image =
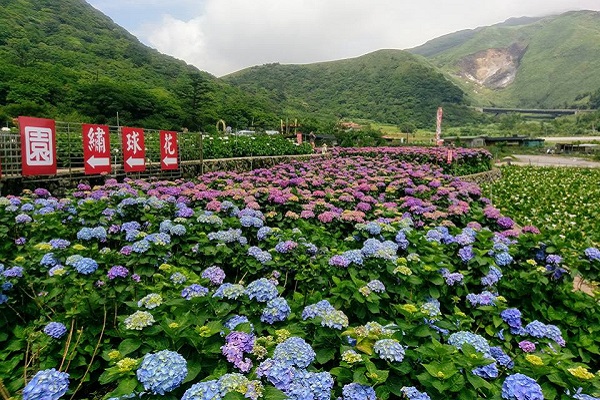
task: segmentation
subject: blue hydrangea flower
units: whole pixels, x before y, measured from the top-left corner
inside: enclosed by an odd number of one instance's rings
[[[379,280],[371,280],[367,285],[368,288],[372,291],[378,293],[382,293],[386,291],[384,284]]]
[[[173,283],[178,284],[182,284],[186,282],[187,278],[184,274],[179,272],[176,272],[171,275],[170,279]]]
[[[591,261],[600,261],[600,250],[596,248],[592,247],[588,248],[584,251],[585,256]]]
[[[63,324],[59,322],[51,322],[46,325],[44,329],[44,333],[56,339],[59,339],[66,334],[67,330],[67,329],[64,324]]]
[[[403,387],[400,389],[403,394],[410,400],[430,400],[430,398],[428,394],[427,393],[418,391],[415,387],[411,386],[409,387]]]
[[[545,400],[540,385],[533,379],[523,374],[517,373],[516,374],[510,375],[506,378],[502,386],[502,398],[508,400]]]
[[[294,400],[302,400],[306,399],[315,400],[329,400],[331,397],[331,392],[334,382],[333,378],[329,372],[316,373],[303,370],[295,370],[293,380],[285,392],[289,399]]]
[[[218,298],[225,298],[234,300],[237,299],[245,293],[245,289],[242,285],[238,284],[224,283],[215,291],[213,297]]]
[[[277,389],[285,391],[288,390],[293,381],[295,369],[288,361],[268,358],[262,362],[256,370],[257,377],[266,377],[269,382],[274,385]]]
[[[184,236],[187,232],[187,231],[184,225],[180,224],[179,224],[172,226],[169,231],[170,234],[176,236]]]
[[[362,385],[358,383],[351,383],[343,386],[342,392],[343,400],[376,400],[376,395],[375,390],[371,387],[366,385]]]
[[[266,322],[270,324],[277,322],[283,321],[291,314],[291,310],[287,302],[283,297],[277,297],[273,299],[268,301],[265,308],[263,310],[261,317],[261,321]]]
[[[327,300],[322,300],[317,303],[307,306],[306,306],[302,313],[302,319],[304,320],[318,316],[323,316],[327,311],[336,310]]]
[[[94,272],[98,269],[98,263],[94,260],[90,258],[85,257],[81,257],[83,258],[77,260],[73,265],[76,270],[80,273],[86,275],[92,274]]]
[[[461,273],[457,272],[453,273],[450,273],[448,269],[444,268],[439,271],[445,280],[447,285],[449,286],[453,286],[458,283],[462,282],[464,277]]]
[[[487,340],[481,336],[467,331],[460,331],[450,335],[448,339],[448,343],[456,348],[461,349],[464,344],[469,344],[477,350],[485,355],[490,355],[490,348],[489,344]]]
[[[471,293],[467,295],[467,301],[473,306],[494,306],[496,301],[497,295],[488,291],[484,291],[479,294],[475,294]]]
[[[248,255],[253,257],[262,264],[264,264],[272,260],[272,256],[271,255],[268,251],[264,251],[259,248],[260,247],[255,246],[251,246],[248,250],[247,253]]]
[[[191,300],[192,298],[205,296],[208,292],[208,289],[198,284],[193,284],[183,289],[181,293],[181,296],[187,300]]]
[[[147,252],[150,248],[150,241],[144,239],[133,243],[132,247],[132,251],[136,253],[143,253]]]
[[[536,320],[526,325],[525,330],[529,335],[534,337],[537,338],[542,338],[545,336],[546,332],[546,325],[543,323],[537,320]]]
[[[513,257],[507,252],[503,252],[495,254],[495,261],[497,265],[501,267],[509,265],[513,260]]]
[[[137,378],[144,386],[145,390],[150,391],[154,394],[158,394],[162,395],[175,389],[183,382],[188,373],[186,360],[179,354],[175,352],[167,350],[163,350],[153,354],[146,354],[140,366],[137,371]]]
[[[260,241],[265,240],[272,232],[272,228],[265,226],[259,229],[257,233],[257,239]]]
[[[49,242],[53,249],[66,249],[69,245],[70,247],[70,241],[63,239],[51,239]]]
[[[470,261],[474,256],[473,247],[469,245],[469,246],[462,247],[458,252],[458,255],[463,262],[466,263]]]
[[[497,378],[499,373],[497,365],[496,361],[484,366],[478,367],[472,370],[472,373],[482,378],[487,379],[493,379]]]
[[[375,342],[374,347],[374,352],[378,354],[381,359],[387,360],[391,362],[400,362],[403,360],[405,352],[403,347],[397,340],[393,339],[382,339]]]
[[[301,368],[305,368],[312,363],[316,355],[312,348],[304,339],[297,337],[290,337],[290,338],[276,346],[273,354],[273,358]]]
[[[500,315],[503,320],[513,329],[520,329],[522,326],[521,317],[521,313],[518,309],[514,308],[508,308],[510,309],[503,310]]]
[[[243,323],[249,323],[249,319],[245,316],[235,315],[229,319],[223,324],[226,328],[230,330],[234,330],[237,326]]]
[[[490,347],[490,355],[502,366],[506,368],[511,369],[514,367],[514,363],[510,357],[500,348],[500,347],[496,346],[494,347]]]
[[[58,264],[58,260],[55,258],[54,253],[47,253],[46,252],[40,261],[40,266],[52,267]]]
[[[262,278],[252,282],[246,287],[245,292],[251,300],[255,299],[259,302],[266,302],[278,296],[277,288],[274,284],[265,278]]]
[[[395,242],[397,243],[399,248],[403,250],[406,250],[410,244],[406,237],[406,233],[403,231],[399,231],[401,232],[398,232],[395,238]]]
[[[7,269],[2,272],[3,276],[7,278],[19,278],[23,277],[24,269],[23,267],[18,266],[14,266],[14,267]]]
[[[492,286],[496,284],[502,277],[502,272],[497,268],[493,266],[491,266],[487,275],[481,279],[481,284],[485,286]]]
[[[28,382],[23,391],[23,400],[57,400],[65,394],[69,386],[69,374],[57,371],[54,368],[40,371]]]

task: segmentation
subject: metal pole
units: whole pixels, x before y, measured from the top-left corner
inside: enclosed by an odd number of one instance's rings
[[[72,173],[72,169],[71,164],[72,164],[71,159],[71,155],[72,155],[71,151],[71,147],[70,128],[70,123],[67,123],[67,135],[68,149],[68,153],[69,177],[71,178]]]
[[[200,175],[203,175],[203,133],[204,132],[200,131]]]

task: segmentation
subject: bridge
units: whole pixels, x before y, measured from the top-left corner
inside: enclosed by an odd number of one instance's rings
[[[583,110],[579,109],[534,109],[512,108],[481,107],[478,107],[477,110],[484,113],[488,113],[497,115],[502,114],[514,113],[523,114],[534,116],[539,118],[548,117],[556,118],[557,117],[567,115],[575,115],[579,113],[588,112],[593,112],[598,110],[588,109]]]

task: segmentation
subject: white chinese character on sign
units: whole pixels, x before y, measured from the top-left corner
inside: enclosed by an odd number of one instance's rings
[[[126,135],[127,141],[127,150],[133,152],[133,154],[136,154],[137,152],[142,150],[139,144],[139,133],[137,132],[133,132]]]
[[[41,127],[25,127],[25,140],[26,162],[28,166],[53,166],[54,156],[52,146],[52,136],[53,134],[52,129]]]
[[[166,135],[165,133],[165,138],[164,149],[167,155],[173,155],[175,154],[175,150],[173,147],[173,135],[169,133],[167,133]]]
[[[93,126],[88,133],[89,144],[88,145],[89,150],[98,153],[106,153],[106,143],[105,138],[106,132],[100,127],[98,127],[94,130]]]

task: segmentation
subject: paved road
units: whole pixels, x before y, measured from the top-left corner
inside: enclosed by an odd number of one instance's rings
[[[552,136],[548,137],[542,137],[546,142],[551,143],[566,143],[583,142],[600,141],[600,136],[573,136],[561,137]]]
[[[556,166],[577,167],[600,168],[600,162],[590,161],[589,160],[576,157],[571,157],[551,155],[513,155],[515,160],[510,162],[513,165],[523,165],[546,166]]]

